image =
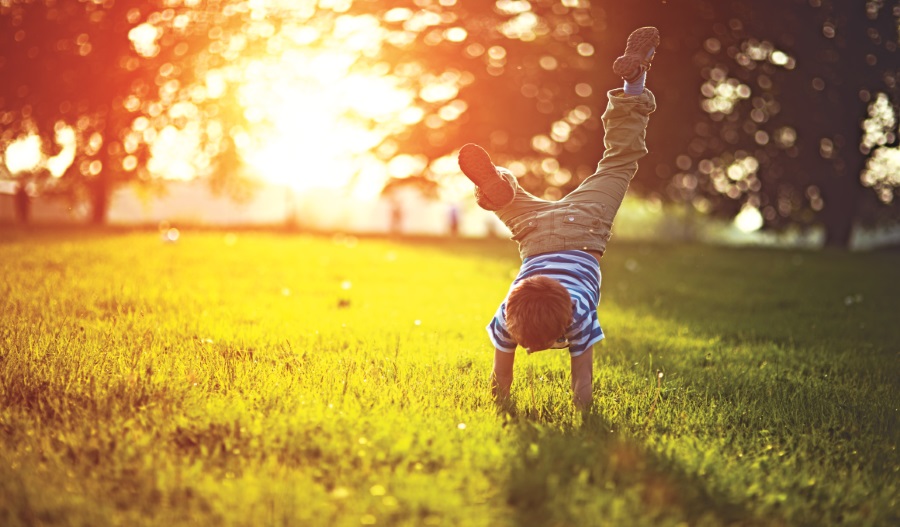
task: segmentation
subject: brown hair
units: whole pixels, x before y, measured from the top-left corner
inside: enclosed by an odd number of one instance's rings
[[[532,351],[544,349],[556,339],[562,336],[572,320],[573,308],[570,295],[561,283],[551,278],[539,275],[522,280],[510,291],[506,304],[506,320],[509,333],[520,345]]]

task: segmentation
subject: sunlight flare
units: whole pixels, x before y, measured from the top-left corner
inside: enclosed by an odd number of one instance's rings
[[[734,223],[737,228],[742,231],[748,233],[756,231],[762,228],[764,221],[763,217],[758,208],[751,205],[745,205],[734,219]]]
[[[345,189],[358,197],[373,198],[378,194],[392,172],[375,152],[388,137],[421,120],[424,113],[415,106],[416,89],[404,84],[404,79],[389,74],[389,67],[383,63],[365,69],[358,64],[360,52],[371,54],[378,50],[384,38],[384,31],[372,17],[340,16],[330,34],[287,32],[296,37],[301,36],[305,45],[287,44],[281,54],[254,59],[244,67],[238,101],[253,127],[238,144],[240,153],[252,175],[269,182],[286,185],[298,191],[317,189]]]

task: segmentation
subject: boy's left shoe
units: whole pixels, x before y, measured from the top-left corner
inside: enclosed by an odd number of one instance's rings
[[[463,146],[460,150],[458,158],[459,165],[464,174],[476,185],[476,199],[479,206],[487,210],[495,211],[504,207],[514,200],[515,192],[515,186],[504,177],[493,163],[485,150],[477,145],[470,143]]]
[[[637,79],[644,73],[650,69],[655,50],[659,46],[660,36],[657,28],[652,26],[639,28],[631,33],[628,38],[624,54],[616,59],[613,66],[614,72],[626,81],[633,81]]]

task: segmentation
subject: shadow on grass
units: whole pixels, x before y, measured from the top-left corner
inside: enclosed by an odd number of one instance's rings
[[[604,303],[600,307],[601,320],[615,320],[618,326],[603,327],[619,337],[605,359],[618,376],[615,383],[634,396],[617,399],[621,428],[639,436],[630,437],[596,414],[572,425],[559,405],[524,405],[530,410],[507,411],[518,449],[509,461],[510,475],[504,495],[520,525],[645,524],[775,525],[803,517],[811,524],[827,524],[871,506],[858,495],[876,496],[874,517],[889,517],[890,504],[877,489],[890,484],[897,457],[894,446],[898,376],[887,364],[895,362],[900,326],[894,321],[900,282],[891,279],[900,264],[898,253],[859,253],[622,242],[602,262]],[[671,444],[670,437],[712,438],[738,442],[741,448],[761,442],[795,447],[784,456],[807,474],[821,479],[833,474],[855,472],[861,478],[855,483],[836,482],[814,492],[789,488],[784,494],[793,502],[793,510],[769,510],[761,501],[736,502],[725,472],[708,479],[702,470],[689,470],[657,445]],[[518,264],[513,243],[481,241],[424,246],[439,251]],[[659,439],[643,440],[642,425],[627,417],[647,412],[645,377],[652,378],[657,370],[666,372],[666,388],[662,390],[658,417],[648,434]],[[770,494],[799,476],[784,468],[775,483],[764,474],[756,481]],[[711,471],[751,466],[748,461],[712,465]],[[727,455],[727,449],[711,446],[709,454]]]
[[[778,525],[778,519],[756,517],[745,507],[711,491],[702,478],[686,473],[676,464],[644,448],[613,429],[613,425],[597,413],[586,414],[579,424],[561,424],[536,420],[531,416],[506,408],[510,426],[515,433],[518,446],[516,456],[509,461],[511,468],[505,496],[508,505],[515,510],[516,523],[523,526],[542,525],[656,525],[660,522],[721,525]]]

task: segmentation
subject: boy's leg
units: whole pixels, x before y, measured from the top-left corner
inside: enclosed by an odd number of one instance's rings
[[[476,185],[476,199],[479,206],[486,210],[495,211],[504,207],[512,201],[516,192],[516,184],[514,178],[510,179],[505,174],[501,173],[493,163],[485,150],[476,144],[468,143],[461,148],[458,155],[458,163],[462,171]]]
[[[507,169],[494,165],[486,151],[479,146],[471,143],[465,145],[460,149],[458,160],[461,170],[476,186],[476,201],[483,209],[495,212],[506,225],[511,228],[510,222],[521,215],[548,209],[553,203],[536,197],[523,189],[518,183],[514,175]]]
[[[615,62],[613,70],[625,79],[625,88],[610,91],[608,95],[608,106],[602,117],[605,132],[604,139],[605,151],[595,173],[582,182],[580,186],[561,201],[572,203],[593,203],[601,205],[603,221],[611,223],[616,214],[630,183],[638,168],[638,160],[648,153],[645,141],[646,129],[650,114],[657,108],[654,95],[643,87],[645,76],[659,42],[659,33],[654,27],[636,29],[629,37],[625,54]]]
[[[609,103],[602,117],[605,132],[604,139],[605,151],[596,171],[582,182],[580,186],[560,201],[571,203],[598,203],[602,205],[604,219],[612,221],[638,168],[638,160],[648,153],[645,142],[646,129],[650,114],[656,107],[654,95],[648,89],[638,96],[628,96],[620,89],[609,92]]]

